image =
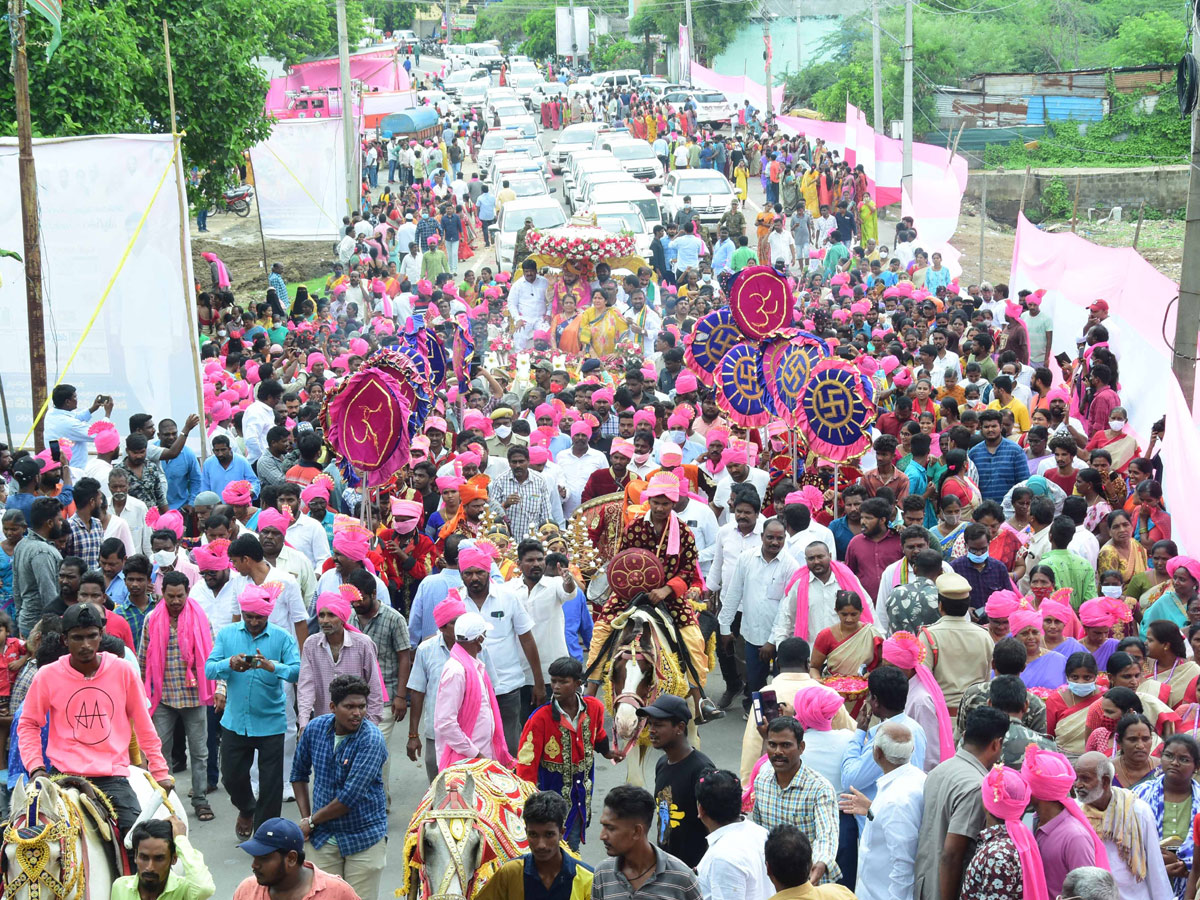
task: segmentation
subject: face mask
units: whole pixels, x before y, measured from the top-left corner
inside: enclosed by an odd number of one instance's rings
[[[1034,597],[1040,601],[1043,600],[1050,595],[1052,589],[1045,587],[1032,587],[1031,591]]]
[[[176,553],[166,550],[157,551],[152,554],[153,561],[160,567],[173,565],[176,561]]]
[[[784,448],[784,442],[782,439],[772,438],[770,441],[770,445],[772,450],[777,453],[782,452]]]
[[[943,518],[946,523],[951,526],[957,526],[961,519],[961,514],[958,512],[943,512]]]
[[[643,454],[635,454],[632,458],[634,463],[639,466],[643,466],[649,461],[650,455],[648,452]]]
[[[668,433],[669,440],[677,444],[682,445],[686,439],[686,435],[685,431],[679,430],[673,430]]]
[[[706,283],[711,282],[712,278],[711,274],[705,273],[702,277],[702,281]]]
[[[497,437],[503,440],[508,438],[512,432],[511,426],[497,426],[494,430]]]
[[[970,562],[977,564],[985,563],[990,555],[986,552],[980,554],[976,554],[968,551],[966,555]]]
[[[1122,595],[1122,586],[1118,585],[1107,585],[1101,587],[1101,592],[1104,596],[1112,598],[1120,598]]]
[[[1072,694],[1078,697],[1086,697],[1095,693],[1096,689],[1096,685],[1094,682],[1090,683],[1086,683],[1068,682],[1067,687]]]
[[[1126,422],[1123,420],[1110,420],[1108,424],[1109,431],[1120,432],[1125,428]]]

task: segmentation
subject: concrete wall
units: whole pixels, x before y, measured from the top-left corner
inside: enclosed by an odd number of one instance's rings
[[[1080,217],[1085,219],[1088,208],[1108,210],[1114,206],[1123,206],[1125,218],[1136,217],[1138,207],[1143,201],[1147,207],[1163,211],[1186,207],[1188,166],[1172,166],[1159,168],[1108,169],[1035,169],[1030,173],[1027,185],[1025,171],[971,171],[965,194],[966,199],[980,203],[985,178],[987,182],[987,213],[990,218],[1015,226],[1021,200],[1022,185],[1025,184],[1025,204],[1027,209],[1036,205],[1043,190],[1054,178],[1060,178],[1070,198],[1074,198],[1078,181],[1078,208]]]

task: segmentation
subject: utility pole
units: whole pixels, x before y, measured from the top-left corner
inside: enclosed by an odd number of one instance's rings
[[[873,70],[873,115],[874,129],[878,135],[883,133],[882,68],[878,0],[872,0],[872,48]]]
[[[762,8],[765,70],[766,116],[765,120],[768,124],[773,116],[772,75],[771,68],[772,56],[769,13],[765,3]]]
[[[912,193],[913,163],[912,152],[913,106],[913,0],[905,0],[905,42],[903,48],[903,140],[902,163],[902,188],[908,195],[911,201]]]
[[[570,0],[569,5],[569,28],[571,47],[571,66],[577,65],[578,59],[578,50],[577,31],[575,19],[575,13],[574,0]]]
[[[9,23],[12,30],[13,52],[13,71],[17,117],[19,178],[26,291],[32,406],[31,415],[37,419],[34,428],[34,448],[40,452],[43,448],[43,428],[41,412],[47,396],[47,380],[42,293],[42,278],[36,172],[33,152],[31,114],[26,46],[26,21],[23,0],[9,0]]]
[[[693,58],[695,45],[693,28],[692,5],[691,0],[685,0],[685,24],[687,35],[687,50],[686,59],[681,61],[681,70],[679,81],[685,84],[691,84],[690,66]]]
[[[796,27],[796,72],[798,76],[801,72],[802,68],[803,48],[803,44],[801,23],[802,17],[802,0],[794,0],[794,4]]]
[[[354,125],[351,89],[347,23],[346,0],[336,0],[336,22],[338,30],[338,42],[341,104],[343,127],[343,143],[346,171],[346,198],[347,214],[351,214],[358,208],[357,204],[360,187],[357,177],[358,161],[357,135]]]
[[[1200,163],[1200,106],[1192,114],[1191,168],[1190,168],[1180,292],[1175,329],[1172,367],[1189,408],[1193,406],[1196,372],[1197,334],[1200,329],[1200,177],[1196,168]],[[1193,54],[1197,51],[1193,29]],[[1186,423],[1176,423],[1171,427],[1186,427]]]

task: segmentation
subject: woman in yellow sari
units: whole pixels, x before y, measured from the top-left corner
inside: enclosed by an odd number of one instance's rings
[[[657,126],[657,121],[652,108],[648,108],[644,118],[646,130],[646,139],[649,143],[653,143],[657,138],[658,131]]]
[[[1133,525],[1131,515],[1122,509],[1117,509],[1108,514],[1109,541],[1101,548],[1098,559],[1097,571],[1101,573],[1112,569],[1120,574],[1123,588],[1128,586],[1135,575],[1146,570],[1148,566],[1148,559],[1145,548],[1138,542],[1132,540]]]
[[[867,240],[878,240],[878,215],[876,206],[870,195],[866,193],[857,210],[860,224],[860,236],[861,242],[865,246]]]
[[[874,627],[860,620],[863,609],[862,599],[854,591],[840,590],[835,594],[835,611],[838,617],[838,623],[819,632],[814,641],[810,661],[811,675],[818,679],[831,676],[864,676],[864,670],[874,669],[880,663],[882,639]]]
[[[819,175],[815,165],[805,172],[801,179],[800,189],[806,204],[806,210],[815,217],[819,215],[819,205],[817,184]]]
[[[577,354],[583,351],[579,336],[580,326],[580,317],[577,311],[577,297],[574,291],[563,294],[560,311],[553,316],[551,324],[551,332],[554,345],[561,351],[566,353]]]
[[[748,183],[750,176],[750,171],[745,156],[742,156],[734,170],[734,181],[738,197],[741,202],[745,204],[748,194]]]
[[[579,336],[582,343],[594,356],[605,356],[614,353],[620,337],[627,329],[627,324],[615,308],[608,307],[603,294],[599,292],[593,294],[591,305],[580,316]]]

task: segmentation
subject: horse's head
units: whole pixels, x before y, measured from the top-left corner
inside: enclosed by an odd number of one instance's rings
[[[39,777],[30,786],[19,780],[11,799],[11,817],[3,835],[4,873],[2,896],[14,900],[23,900],[31,896],[52,896],[73,900],[84,895],[84,865],[81,856],[82,822],[77,809],[49,778]]]
[[[613,699],[615,728],[618,740],[624,743],[631,741],[641,727],[636,711],[654,700],[654,661],[657,650],[650,617],[640,610],[634,609],[629,611],[621,624],[622,629],[613,653],[611,668],[611,686]]]
[[[476,805],[474,776],[468,773],[460,786],[456,783],[447,784],[444,773],[434,781],[432,805],[418,824],[419,834],[415,857],[419,864],[419,881],[414,877],[410,883],[409,900],[463,900],[470,897],[476,872],[482,862],[483,837],[477,826],[478,813]]]

